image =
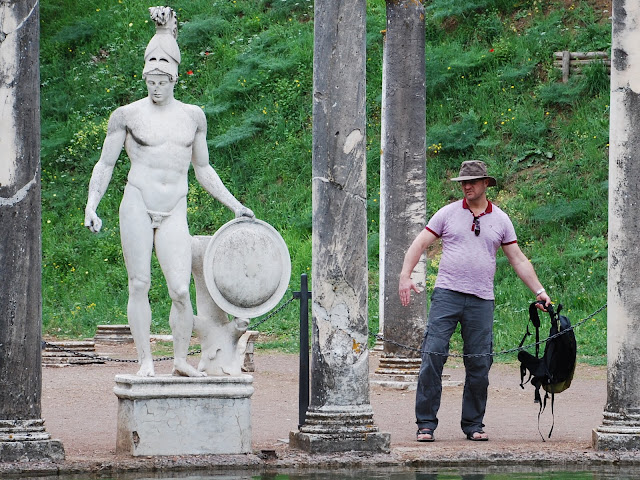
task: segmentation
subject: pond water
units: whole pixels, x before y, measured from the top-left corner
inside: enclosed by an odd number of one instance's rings
[[[484,468],[438,468],[434,469],[420,468],[397,468],[316,470],[302,469],[296,470],[288,469],[265,472],[244,470],[240,471],[209,471],[193,473],[130,474],[106,475],[65,475],[54,477],[18,477],[22,480],[193,480],[350,480],[355,479],[370,480],[614,480],[640,479],[640,466],[626,466],[586,467],[582,469],[575,465],[572,470],[555,467],[528,468],[521,467],[493,466]]]

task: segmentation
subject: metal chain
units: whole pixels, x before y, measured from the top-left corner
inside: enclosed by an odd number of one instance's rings
[[[577,323],[562,331],[550,336],[545,339],[534,343],[496,352],[492,352],[480,354],[457,354],[426,351],[391,340],[385,339],[379,334],[377,335],[370,333],[371,337],[396,346],[405,349],[431,355],[462,358],[465,357],[479,357],[503,355],[520,351],[544,344],[548,341],[566,333],[570,330],[573,330],[598,314],[608,306],[605,304],[588,316]],[[43,347],[50,347],[76,356],[94,359],[94,360],[127,363],[137,363],[137,360],[129,359],[120,359],[82,353],[58,346],[42,340]],[[268,315],[254,324],[248,327],[249,330],[253,330],[283,310],[296,299],[292,297]],[[154,362],[173,360],[172,356],[153,358]],[[201,349],[189,351],[188,355],[195,355],[201,353]]]
[[[71,354],[75,356],[96,360],[108,362],[125,363],[136,363],[139,361],[136,359],[121,359],[88,354],[64,348],[46,341],[42,341],[42,347],[48,347]],[[170,360],[175,358],[171,356],[166,356],[164,357],[158,357],[153,359],[154,362],[158,362]],[[189,352],[188,354],[189,356],[197,354],[202,351],[198,349]]]
[[[247,330],[255,330],[257,327],[277,314],[289,305],[289,304],[296,298],[292,296],[292,297],[279,307],[273,311],[268,315],[254,324],[249,326]]]
[[[577,323],[564,330],[546,338],[546,339],[530,344],[496,352],[477,354],[455,354],[438,352],[424,351],[422,349],[413,347],[396,342],[392,340],[386,340],[380,335],[370,334],[375,338],[402,348],[418,352],[422,354],[450,357],[456,357],[460,358],[467,357],[477,357],[494,356],[512,353],[524,350],[544,344],[548,341],[566,333],[570,330],[573,330],[595,316],[607,307],[606,303],[590,315]]]
[[[137,363],[138,359],[120,359],[88,354],[71,350],[42,340],[42,347],[48,347],[71,354],[78,357],[89,358],[95,360],[107,362],[130,363]],[[279,307],[263,318],[254,324],[249,326],[247,330],[254,330],[259,326],[280,312],[290,304],[296,297],[292,297]],[[166,356],[164,357],[158,357],[153,359],[153,362],[157,362],[173,360],[174,356]],[[198,349],[189,351],[188,355],[191,356],[201,353],[201,349]]]

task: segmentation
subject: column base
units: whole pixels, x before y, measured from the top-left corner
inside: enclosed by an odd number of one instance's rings
[[[310,453],[330,453],[350,451],[356,451],[378,453],[390,453],[390,434],[379,432],[378,428],[373,421],[373,412],[369,405],[364,406],[339,406],[315,408],[311,407],[307,412],[305,422],[299,431],[290,432],[289,439],[289,446]]]
[[[421,364],[421,358],[414,358],[382,355],[378,367],[375,372],[377,374],[408,375],[418,376]]]
[[[421,358],[414,358],[389,356],[383,355],[375,372],[371,377],[371,383],[385,387],[401,390],[416,390],[421,361]]]
[[[65,457],[64,447],[59,440],[53,440],[44,428],[44,420],[40,419],[30,420],[0,420],[0,462],[33,462],[40,461],[59,462],[64,461]]]
[[[417,389],[417,385],[421,362],[421,358],[395,357],[383,357],[380,360],[379,366],[371,377],[371,384],[379,385],[383,387],[392,388],[399,390],[413,391]],[[453,387],[462,386],[464,382],[458,381],[452,381],[449,374],[442,374],[442,387]]]
[[[217,377],[213,376],[192,378],[167,375],[160,375],[153,377],[141,377],[134,375],[117,375],[114,392],[118,398],[118,416],[116,452],[138,456],[217,454],[242,454],[251,452],[251,407],[250,398],[253,393],[253,378],[249,375]]]
[[[289,446],[293,448],[313,454],[320,454],[353,451],[379,453],[390,453],[390,434],[378,432],[366,435],[364,434],[351,435],[341,434],[312,434],[301,432],[290,432],[289,437]]]
[[[640,449],[640,414],[626,415],[608,412],[604,412],[604,417],[603,424],[592,431],[592,444],[595,450],[636,450]]]

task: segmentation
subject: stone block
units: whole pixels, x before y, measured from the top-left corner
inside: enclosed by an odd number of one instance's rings
[[[367,405],[354,405],[310,407],[306,413],[305,422],[298,431],[290,432],[289,439],[289,447],[313,454],[320,454],[337,452],[356,451],[382,453],[390,453],[390,434],[380,432],[373,420],[373,413],[371,406]]]
[[[300,432],[290,432],[289,441],[289,447],[304,451],[311,454],[324,454],[350,451],[380,453],[389,453],[390,449],[390,434],[381,432],[347,434],[343,433],[339,434],[320,434]]]
[[[244,354],[244,360],[242,368],[243,372],[255,372],[254,354],[255,348],[255,343],[258,339],[259,335],[259,331],[250,331],[252,330],[245,332],[245,334],[248,338],[247,337],[246,348]]]
[[[98,357],[95,347],[95,342],[86,340],[84,341],[58,341],[46,342],[45,348],[42,353],[42,365],[48,367],[62,367],[72,365],[99,364],[105,363],[104,359]]]
[[[607,431],[603,426],[592,430],[592,445],[594,450],[601,451],[637,450],[640,450],[640,428],[636,428],[620,429]]]
[[[135,375],[116,375],[114,392],[118,398],[118,410],[116,452],[136,456],[213,454],[234,454],[249,453],[251,449],[251,397],[253,393],[253,379],[250,375],[230,376],[182,377],[163,375],[152,377],[142,377]]]
[[[0,420],[0,462],[60,462],[65,460],[65,452],[62,443],[58,440],[52,439],[45,429],[43,419],[30,419],[28,420]]]
[[[98,325],[96,331],[94,338],[95,343],[108,344],[122,344],[133,343],[134,341],[129,324],[119,324],[117,325]]]

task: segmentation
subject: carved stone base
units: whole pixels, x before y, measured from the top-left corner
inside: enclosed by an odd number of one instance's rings
[[[636,450],[640,449],[640,414],[630,415],[623,415],[609,412],[605,412],[604,417],[603,424],[592,431],[592,444],[595,450]]]
[[[0,462],[31,462],[40,461],[61,462],[66,458],[62,443],[58,440],[52,440],[49,434],[45,431],[43,419],[33,419],[31,420],[0,420]]]
[[[119,324],[117,325],[98,325],[96,331],[94,338],[95,343],[108,344],[124,344],[133,343],[134,341],[129,324]]]
[[[326,453],[350,451],[361,451],[381,453],[388,453],[390,449],[390,433],[380,433],[373,421],[373,413],[370,405],[365,406],[344,406],[324,407],[317,409],[311,408],[307,411],[305,423],[298,431],[290,432],[289,443],[290,447],[305,451],[309,453]]]
[[[418,375],[421,362],[421,358],[393,357],[389,357],[383,355],[380,360],[379,365],[375,372],[371,377],[371,383],[385,387],[401,390],[415,390],[417,386]]]
[[[421,358],[396,357],[384,356],[380,360],[379,365],[375,372],[378,374],[403,375],[412,375],[417,376],[419,372],[421,363]]]
[[[385,387],[409,391],[416,390],[421,362],[421,358],[391,357],[381,357],[379,366],[371,377],[371,383]],[[443,388],[461,386],[464,382],[454,381],[450,380],[450,374],[442,374],[442,384]]]
[[[73,365],[100,364],[105,363],[105,360],[97,358],[94,341],[53,341],[47,343],[47,345],[42,353],[42,365],[48,367],[61,367]]]
[[[248,338],[246,344],[246,348],[244,354],[244,360],[242,368],[242,372],[255,372],[254,354],[255,348],[255,343],[258,339],[260,331],[255,331],[249,330],[244,333]]]
[[[238,454],[251,452],[251,403],[250,398],[253,393],[253,377],[248,375],[217,377],[212,376],[195,378],[164,375],[153,377],[141,377],[134,375],[117,375],[114,391],[119,400],[116,452],[139,456],[205,454]]]

